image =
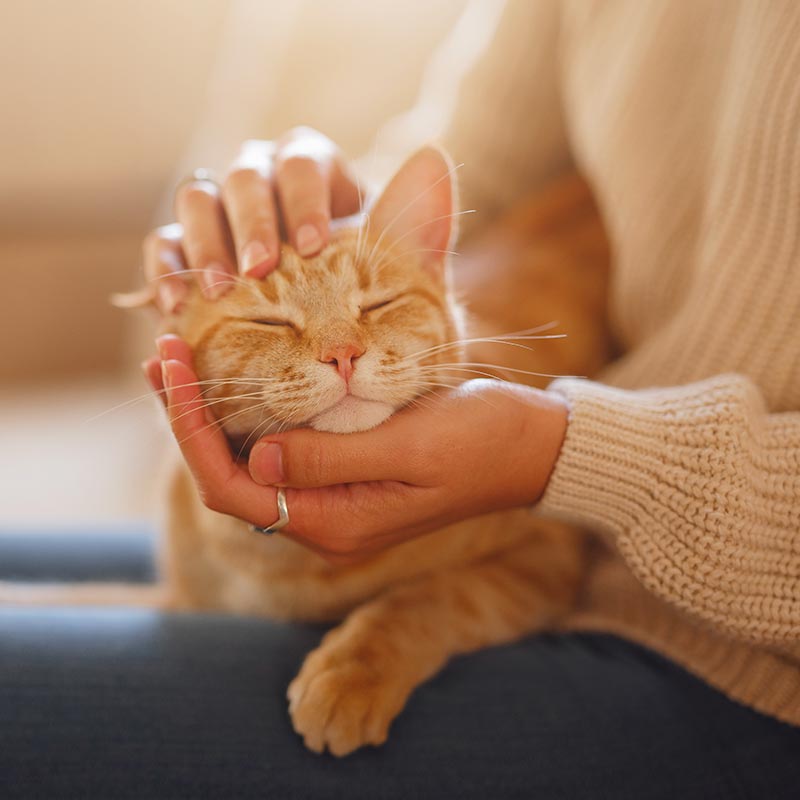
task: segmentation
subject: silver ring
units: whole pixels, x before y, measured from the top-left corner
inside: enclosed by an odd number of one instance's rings
[[[282,487],[277,490],[277,502],[279,517],[276,521],[267,527],[260,527],[252,524],[250,529],[254,532],[265,535],[270,535],[276,533],[289,524],[289,514],[285,491]]]
[[[177,194],[183,186],[194,183],[205,182],[213,184],[218,190],[219,186],[219,182],[213,170],[205,168],[199,168],[194,170],[188,175],[181,179],[175,188],[174,193]]]

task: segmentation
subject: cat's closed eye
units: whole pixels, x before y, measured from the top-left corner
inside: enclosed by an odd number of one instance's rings
[[[382,308],[400,299],[400,295],[381,301],[377,302],[361,308],[361,314],[363,315],[368,313]]]
[[[297,331],[296,326],[291,321],[275,318],[259,318],[255,319],[251,319],[250,322],[260,325],[278,327],[285,327]]]

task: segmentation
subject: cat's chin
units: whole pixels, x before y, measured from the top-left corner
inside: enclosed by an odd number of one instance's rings
[[[310,420],[310,425],[314,430],[338,433],[349,433],[368,430],[377,426],[389,418],[394,411],[394,407],[387,403],[363,399],[348,395],[335,405],[322,412]]]

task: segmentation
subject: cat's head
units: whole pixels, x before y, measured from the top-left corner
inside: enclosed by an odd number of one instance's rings
[[[455,230],[456,193],[451,162],[440,150],[426,146],[404,164],[369,211],[361,227],[341,227],[334,230],[330,244],[316,257],[305,259],[284,245],[279,268],[264,280],[240,279],[231,291],[215,302],[206,301],[196,289],[179,315],[167,320],[167,329],[182,335],[193,348],[196,370],[214,414],[232,438],[239,440],[302,425],[338,433],[371,429],[418,396],[453,379],[455,373],[443,365],[458,360],[457,348],[448,346],[460,337],[459,311],[448,291],[447,260]]]

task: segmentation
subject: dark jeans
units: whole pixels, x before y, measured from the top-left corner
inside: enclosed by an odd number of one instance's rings
[[[599,798],[647,800],[779,799],[800,797],[800,731],[737,705],[670,663],[642,648],[608,635],[549,635],[459,658],[416,693],[393,727],[387,744],[340,760],[307,752],[290,727],[284,697],[286,686],[322,632],[314,627],[274,624],[263,620],[204,615],[167,615],[135,610],[0,610],[0,798],[40,798],[94,800],[182,798],[371,798]],[[120,538],[0,536],[0,576],[36,579],[148,578],[151,568],[148,536],[133,532]]]

